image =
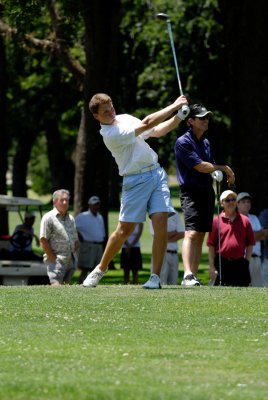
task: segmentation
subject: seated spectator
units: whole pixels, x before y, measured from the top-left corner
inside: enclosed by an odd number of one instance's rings
[[[251,286],[256,287],[264,287],[264,282],[262,270],[261,249],[261,240],[267,239],[268,229],[263,229],[259,220],[257,216],[249,213],[252,204],[251,200],[252,198],[250,194],[246,192],[240,192],[237,197],[237,205],[238,211],[242,214],[246,215],[249,219],[253,230],[256,242],[253,248],[252,254],[249,265],[249,269],[251,278]]]
[[[220,195],[220,200],[223,210],[220,215],[215,217],[213,220],[212,232],[209,232],[207,243],[208,247],[210,280],[215,281],[215,285],[236,286],[244,287],[249,286],[250,282],[249,263],[252,253],[252,249],[255,242],[254,234],[249,220],[245,215],[241,214],[237,211],[237,194],[230,190],[226,190]]]
[[[17,225],[10,239],[9,250],[13,255],[15,257],[13,258],[32,259],[42,260],[42,257],[34,253],[32,249],[32,242],[34,237],[36,242],[36,246],[40,247],[40,243],[38,237],[34,232],[33,226],[35,221],[35,213],[31,211],[32,212],[26,212],[25,215],[23,224]]]

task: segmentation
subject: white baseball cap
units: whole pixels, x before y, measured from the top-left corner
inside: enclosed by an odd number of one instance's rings
[[[237,202],[238,202],[243,199],[246,198],[250,198],[251,200],[252,196],[247,192],[240,192],[237,196]]]
[[[222,201],[226,199],[229,195],[233,195],[236,199],[237,198],[237,194],[231,190],[227,190],[223,192],[220,197],[220,201]]]

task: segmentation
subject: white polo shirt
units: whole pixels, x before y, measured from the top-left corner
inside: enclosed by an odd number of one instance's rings
[[[135,135],[135,130],[142,122],[137,118],[127,114],[116,115],[117,124],[109,125],[101,125],[100,133],[103,137],[104,142],[106,146],[111,152],[117,163],[119,169],[119,173],[122,177],[127,174],[135,173],[143,168],[156,164],[158,161],[158,156],[145,141],[150,135],[150,130],[149,130],[138,136]]]
[[[262,229],[262,227],[259,220],[257,216],[252,214],[249,214],[247,215],[250,221],[253,231],[258,231]],[[260,241],[256,241],[256,243],[253,247],[252,254],[254,254],[258,256],[261,256],[261,243]]]
[[[105,232],[105,228],[104,221],[102,216],[99,212],[95,215],[89,210],[79,214],[75,217],[75,221],[77,229],[81,234],[84,240],[86,241],[99,242],[103,242],[106,236]]]

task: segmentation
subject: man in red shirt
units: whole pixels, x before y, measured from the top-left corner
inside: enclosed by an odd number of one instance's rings
[[[254,234],[249,219],[245,215],[241,214],[237,211],[236,193],[230,190],[226,190],[220,195],[220,200],[223,210],[219,216],[219,225],[218,222],[218,216],[214,218],[212,229],[208,236],[207,244],[209,249],[208,253],[209,257],[210,278],[217,285],[220,283],[219,278],[219,261],[221,261],[221,284],[227,286],[249,286],[250,282],[249,266],[249,262],[252,252],[252,248],[255,243]]]

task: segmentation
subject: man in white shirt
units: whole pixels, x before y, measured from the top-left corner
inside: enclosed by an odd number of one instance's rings
[[[100,213],[100,198],[97,196],[91,196],[88,201],[88,210],[79,214],[75,217],[75,221],[80,241],[79,255],[78,258],[78,267],[81,272],[79,279],[80,285],[84,281],[88,273],[93,270],[95,266],[100,262],[103,253],[105,238],[106,237],[104,221],[102,216]]]
[[[168,228],[167,226],[168,238],[167,248],[166,250],[160,275],[160,280],[162,285],[177,285],[178,283],[179,263],[178,248],[179,250],[178,241],[184,237],[184,227],[178,212],[175,209],[175,214],[168,218]],[[150,220],[149,226],[152,236],[154,236],[154,232],[153,227]]]
[[[119,174],[123,176],[122,198],[118,225],[116,229],[111,235],[108,241],[102,258],[99,264],[87,277],[83,283],[84,287],[95,287],[108,269],[108,265],[132,232],[136,224],[145,221],[147,211],[152,221],[155,232],[152,249],[153,260],[152,273],[149,280],[142,286],[147,289],[157,289],[161,288],[159,276],[167,244],[167,222],[168,214],[174,213],[174,209],[171,203],[166,173],[158,163],[158,156],[144,140],[150,137],[160,138],[176,128],[183,119],[188,115],[189,109],[183,114],[182,106],[187,104],[186,96],[180,96],[175,102],[161,110],[146,117],[142,121],[128,114],[116,115],[111,98],[107,94],[99,93],[92,97],[89,104],[89,108],[94,118],[100,122],[101,126],[100,132],[106,146],[110,150],[118,165]],[[175,112],[175,116],[170,116]]]
[[[242,192],[237,195],[237,207],[239,212],[245,215],[249,218],[255,237],[256,243],[253,247],[252,253],[249,265],[249,268],[251,280],[251,286],[256,287],[264,287],[263,273],[262,269],[261,254],[261,240],[264,240],[267,236],[268,229],[263,229],[259,220],[257,216],[249,213],[251,206],[251,200],[252,198],[250,194],[246,192]]]

